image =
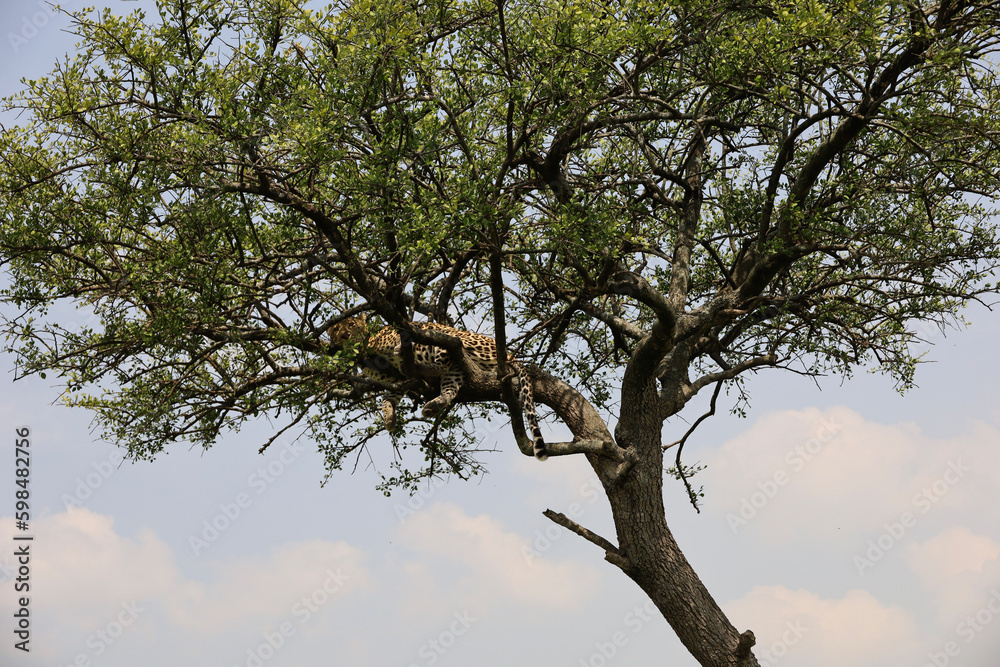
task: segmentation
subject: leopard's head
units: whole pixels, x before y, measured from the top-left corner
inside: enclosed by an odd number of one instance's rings
[[[363,313],[361,315],[349,317],[333,324],[327,329],[327,333],[330,339],[330,343],[335,346],[341,347],[350,342],[358,343],[362,344],[366,341],[368,332],[366,319]]]

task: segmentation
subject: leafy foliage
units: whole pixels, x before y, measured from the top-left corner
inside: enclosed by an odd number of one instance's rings
[[[321,10],[290,0],[160,0],[158,20],[103,11],[74,15],[82,50],[8,102],[25,120],[0,135],[0,252],[11,279],[4,297],[20,309],[4,326],[24,374],[55,370],[66,382],[65,401],[95,410],[101,427],[138,457],[151,457],[177,438],[209,447],[221,432],[266,414],[320,441],[332,471],[358,459],[380,429],[373,389],[354,369],[355,350],[328,345],[323,332],[344,317],[367,310],[391,325],[426,317],[491,334],[502,307],[516,356],[564,379],[603,411],[616,413],[621,372],[667,311],[675,316],[669,352],[656,361],[655,374],[672,415],[704,386],[767,365],[822,375],[876,362],[904,388],[914,382],[913,320],[948,321],[967,300],[996,292],[997,239],[991,215],[998,184],[997,10],[987,2],[917,4],[882,0],[772,0],[756,3],[618,1],[344,0]],[[388,487],[444,470],[461,475],[478,473],[477,444],[461,430],[490,406],[471,404],[391,433],[396,453]],[[68,300],[94,315],[96,325],[65,328],[46,309]],[[490,257],[502,259],[503,303],[490,294]]]

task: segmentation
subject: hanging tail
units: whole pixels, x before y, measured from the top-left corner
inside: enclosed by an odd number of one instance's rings
[[[527,419],[531,434],[534,456],[540,461],[544,461],[549,457],[541,432],[537,417],[533,395],[532,385],[525,369],[518,364],[515,368],[518,381],[518,400]]]

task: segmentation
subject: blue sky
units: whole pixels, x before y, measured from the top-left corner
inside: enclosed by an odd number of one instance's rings
[[[661,618],[649,612],[643,594],[592,546],[542,517],[545,508],[572,514],[582,524],[613,540],[610,511],[595,478],[580,456],[538,463],[520,455],[504,428],[481,435],[499,449],[487,458],[491,474],[471,482],[450,481],[426,488],[415,497],[381,495],[371,469],[336,476],[323,488],[323,463],[314,443],[283,438],[262,455],[256,454],[270,427],[265,422],[226,438],[207,452],[177,445],[153,463],[122,463],[119,449],[90,430],[90,414],[57,405],[58,387],[37,377],[12,383],[13,358],[0,356],[0,426],[13,442],[14,428],[27,425],[32,431],[32,653],[25,655],[12,647],[14,455],[12,446],[0,455],[0,611],[4,619],[0,664],[22,666],[300,666],[336,664],[389,666],[546,664],[566,667],[645,664],[696,665]],[[965,331],[927,331],[929,363],[918,369],[918,387],[901,398],[886,377],[862,372],[846,383],[831,377],[818,388],[806,378],[771,371],[749,379],[753,405],[746,420],[721,413],[701,427],[687,447],[688,461],[709,465],[694,481],[705,486],[705,510],[695,515],[679,483],[666,484],[668,520],[688,558],[738,627],[754,629],[762,664],[821,667],[885,665],[995,667],[1000,650],[1000,410],[995,379],[1000,369],[1000,315],[975,306],[966,315],[973,325]],[[13,93],[21,77],[43,75],[74,43],[65,23],[36,1],[9,0],[0,7],[0,92]],[[688,427],[679,417],[665,426],[664,441],[676,440]],[[104,0],[102,4],[127,12],[141,3]],[[558,423],[542,427],[549,440],[566,435]],[[683,416],[691,421],[705,406],[695,403]]]

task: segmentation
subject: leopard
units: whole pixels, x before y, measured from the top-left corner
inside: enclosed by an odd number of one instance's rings
[[[364,361],[360,364],[362,373],[365,377],[376,382],[391,385],[398,384],[400,377],[405,377],[402,337],[394,327],[386,326],[366,338],[367,328],[364,316],[345,319],[329,328],[328,333],[333,343],[341,344],[347,341],[362,343]],[[450,357],[446,349],[432,345],[413,343],[413,366],[420,368],[422,377],[440,378],[440,394],[426,403],[421,410],[422,417],[428,418],[438,414],[452,403],[465,380],[465,374]],[[498,356],[495,339],[486,335],[467,331],[434,322],[410,322],[414,328],[421,331],[435,331],[460,339],[467,358],[485,372],[496,373]],[[532,384],[526,368],[511,354],[507,353],[508,366],[513,374],[515,394],[530,427],[534,457],[543,462],[549,457],[541,432],[535,407]],[[401,392],[389,391],[382,397],[381,408],[384,424],[390,429],[395,427],[397,406],[402,397]],[[389,372],[390,366],[396,373]]]

